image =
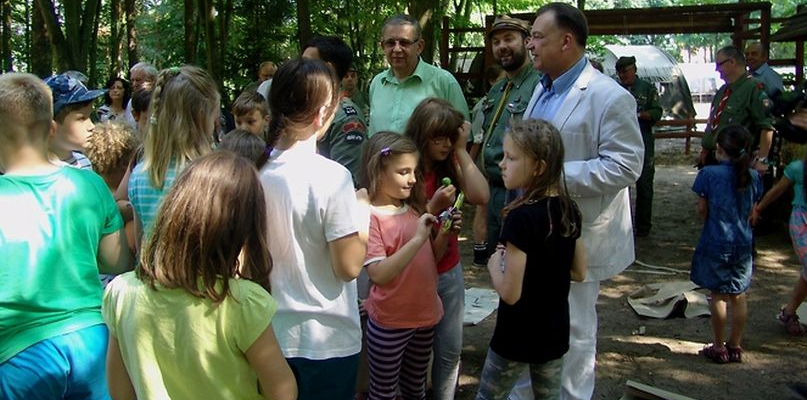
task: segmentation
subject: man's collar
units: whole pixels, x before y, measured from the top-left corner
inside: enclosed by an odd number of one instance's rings
[[[765,63],[761,64],[757,69],[750,71],[754,76],[757,76],[762,74],[765,70],[770,69],[770,66],[769,66],[766,61]]]
[[[541,79],[541,83],[546,90],[552,90],[556,93],[563,93],[571,87],[585,68],[588,61],[585,56],[581,56],[581,58],[573,64],[573,65],[554,80],[551,79],[547,73]]]
[[[383,81],[389,81],[399,83],[409,80],[413,77],[417,77],[422,80],[425,69],[425,64],[422,59],[418,56],[418,63],[415,69],[412,74],[402,79],[396,77],[392,67],[388,68],[385,75],[382,78]]]
[[[509,78],[509,81],[512,82],[515,87],[519,87],[529,76],[533,68],[532,63],[525,63],[512,78]]]
[[[741,84],[745,81],[749,79],[749,76],[746,74],[741,74],[739,78],[738,78],[732,82],[727,82],[728,86],[733,88]]]

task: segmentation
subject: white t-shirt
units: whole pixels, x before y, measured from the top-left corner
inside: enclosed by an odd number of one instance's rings
[[[264,81],[260,84],[256,90],[256,91],[260,94],[268,101],[269,97],[269,93],[271,88],[272,83],[272,79],[269,79]]]
[[[328,242],[357,233],[356,220],[358,205],[349,171],[341,165],[316,153],[316,135],[286,151],[275,150],[260,174],[267,205],[269,247],[274,265],[270,277],[272,295],[278,303],[278,310],[272,324],[285,358],[300,357],[316,360],[350,356],[360,352],[362,335],[359,320],[356,281],[346,282],[336,276],[332,268]]]
[[[133,115],[133,113],[132,100],[130,99],[127,103],[124,116],[125,120],[133,127],[138,127],[138,123],[135,119]]]

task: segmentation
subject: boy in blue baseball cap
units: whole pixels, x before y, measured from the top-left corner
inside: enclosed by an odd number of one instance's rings
[[[53,107],[54,119],[57,125],[56,133],[50,144],[50,151],[63,163],[82,169],[92,169],[91,163],[84,154],[88,138],[92,133],[94,125],[90,117],[93,110],[93,100],[105,94],[106,90],[90,90],[80,81],[70,74],[58,74],[45,79],[45,83],[50,87],[53,97]]]

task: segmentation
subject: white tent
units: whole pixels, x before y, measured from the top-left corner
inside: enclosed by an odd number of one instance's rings
[[[624,56],[636,56],[637,75],[641,78],[655,84],[659,92],[664,113],[662,119],[682,119],[694,117],[695,111],[687,81],[676,60],[666,52],[652,45],[634,45],[630,46],[614,45],[606,45],[605,57],[601,60],[605,74],[616,77],[615,64],[618,58]]]

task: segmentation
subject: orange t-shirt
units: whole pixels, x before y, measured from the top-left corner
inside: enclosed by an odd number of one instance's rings
[[[369,296],[364,305],[370,317],[381,326],[392,328],[418,328],[436,325],[442,317],[443,313],[442,303],[437,293],[438,276],[431,242],[427,240],[400,274],[385,285],[372,285]],[[390,211],[371,207],[371,214],[367,252],[365,265],[380,261],[393,254],[415,236],[419,217],[408,205],[394,211]]]

